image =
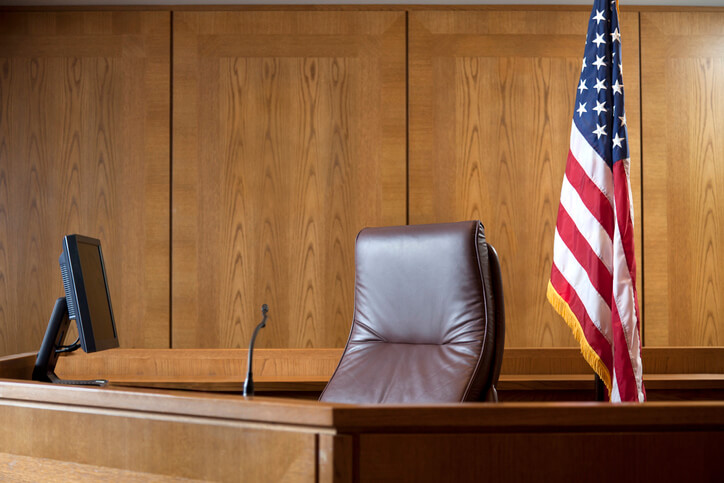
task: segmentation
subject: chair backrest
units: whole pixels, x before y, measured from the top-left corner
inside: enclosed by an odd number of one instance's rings
[[[337,369],[320,397],[322,401],[357,403],[424,403],[496,400],[494,387],[500,370],[504,336],[504,315],[499,263],[494,250],[486,243],[483,226],[478,220],[458,223],[371,228],[362,230],[357,237],[354,319],[348,341]]]

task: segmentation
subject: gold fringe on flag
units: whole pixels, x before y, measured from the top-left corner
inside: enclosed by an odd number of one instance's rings
[[[608,390],[609,398],[612,390],[610,373],[599,356],[589,344],[582,330],[581,325],[568,304],[556,291],[549,280],[547,290],[547,299],[556,311],[565,321],[571,330],[580,347],[581,352],[584,358],[603,381]]]

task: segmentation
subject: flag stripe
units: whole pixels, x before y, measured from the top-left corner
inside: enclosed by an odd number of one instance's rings
[[[566,211],[580,232],[587,234],[591,248],[607,268],[609,272],[612,272],[613,262],[612,239],[589,210],[581,207],[583,202],[577,191],[570,185],[566,176],[564,176],[561,192],[561,199],[560,203]],[[613,208],[610,206],[609,212],[613,213]]]
[[[601,226],[606,232],[609,239],[613,239],[614,223],[614,219],[612,206],[608,199],[595,183],[589,177],[571,151],[569,151],[568,161],[566,168],[566,177],[572,188],[576,191],[580,198],[582,203],[587,207],[589,212],[593,215]]]
[[[635,389],[634,400],[645,400],[642,378],[642,372],[640,334],[640,321],[637,296],[635,288],[636,270],[634,247],[634,234],[629,183],[626,167],[623,161],[614,164],[614,178],[617,185],[622,187],[615,194],[615,206],[617,218],[617,232],[614,238],[614,251],[618,252],[616,270],[620,283],[616,286],[615,297],[616,303],[621,309],[620,314],[627,314],[620,318],[621,328],[626,345],[621,347],[627,349],[626,359],[629,363],[631,373],[626,371],[626,376],[630,378],[629,382]],[[623,226],[623,231],[618,230]]]
[[[591,146],[583,135],[579,130],[577,124],[572,124],[570,139],[570,151],[590,180],[597,186],[599,191],[607,198],[609,206],[613,206],[613,177],[611,168],[609,166]]]
[[[611,304],[613,276],[609,269],[601,260],[591,247],[586,237],[582,234],[561,203],[559,207],[557,228],[559,235],[570,251],[582,267],[586,267],[585,273],[590,280],[594,288],[600,295],[609,308]]]
[[[611,314],[611,310],[608,304],[600,295],[591,282],[585,270],[578,262],[567,246],[561,239],[557,229],[556,231],[554,245],[554,264],[576,293],[582,302],[593,323],[609,342],[613,343],[610,327],[600,322],[610,320]]]
[[[591,347],[599,356],[606,367],[612,367],[612,345],[600,331],[588,314],[582,301],[576,292],[557,268],[553,264],[551,275],[551,283],[555,290],[559,294],[566,300],[584,335]]]
[[[634,366],[641,367],[640,358],[640,349],[633,339],[634,331],[638,337],[638,316],[635,301],[635,292],[628,261],[633,259],[633,228],[630,212],[628,179],[623,162],[617,162],[614,166],[614,178],[618,188],[615,193],[614,207],[616,212],[616,222],[613,242],[614,256],[614,278],[618,281],[614,287],[614,302],[612,306],[612,328],[614,340],[614,376],[620,400],[631,401],[644,401],[639,396],[642,386],[642,377],[637,378]],[[621,230],[622,225],[630,238],[631,245],[627,247],[623,240]],[[636,353],[632,352],[636,345]]]
[[[632,210],[631,207],[629,179],[625,169],[624,160],[615,164],[613,170],[617,185],[621,185],[623,187],[615,193],[615,201],[617,224],[619,228],[623,227],[624,229],[620,234],[622,245],[626,259],[627,268],[632,280],[635,280],[636,272],[635,254],[633,250],[634,246],[634,232],[633,221],[631,217]]]
[[[612,313],[612,325],[614,336],[614,355],[615,379],[618,387],[621,400],[633,401],[638,399],[636,396],[636,385],[628,347],[618,309],[615,304]]]
[[[621,401],[621,397],[618,384],[617,374],[615,368],[614,368],[613,372],[612,385],[610,391],[610,400],[613,401]]]

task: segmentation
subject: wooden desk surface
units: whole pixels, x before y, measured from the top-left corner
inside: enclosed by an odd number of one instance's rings
[[[326,403],[287,398],[257,397],[197,392],[144,389],[83,387],[0,380],[0,398],[5,402],[38,402],[75,407],[224,419],[281,425],[313,427],[331,432],[350,431],[381,432],[439,431],[458,430],[497,430],[504,428],[519,430],[526,428],[563,430],[570,427],[605,430],[625,428],[641,430],[649,428],[724,428],[724,401],[655,402],[640,404],[579,403],[483,403],[416,405],[357,405]],[[677,415],[671,420],[672,412]]]
[[[682,478],[694,474],[696,481],[707,481],[722,475],[718,457],[724,441],[724,401],[631,404],[585,403],[491,403],[375,406],[332,404],[290,399],[142,389],[74,387],[0,379],[0,452],[33,458],[50,459],[134,472],[222,481],[443,481],[479,481],[484,474],[496,481],[536,481],[531,475],[545,475],[549,482],[575,480],[575,474],[593,474],[592,482],[628,474],[616,465],[598,466],[590,451],[604,461],[636,460],[640,471],[657,478]]]

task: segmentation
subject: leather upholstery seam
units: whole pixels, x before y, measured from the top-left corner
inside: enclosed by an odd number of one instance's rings
[[[360,326],[371,333],[372,334],[380,339],[379,341],[374,341],[377,342],[381,342],[388,343],[389,341],[374,330],[366,324],[356,319],[355,318],[354,323]],[[358,343],[360,342],[356,342],[354,343]]]
[[[478,344],[481,342],[480,340],[464,342],[457,342],[435,343],[429,343],[407,342],[396,342],[385,340],[371,340],[369,341],[354,341],[353,344],[363,344],[367,343],[372,344],[377,344],[381,343],[390,344],[406,345],[425,346],[451,346],[455,345]]]

